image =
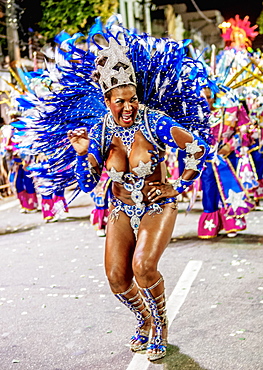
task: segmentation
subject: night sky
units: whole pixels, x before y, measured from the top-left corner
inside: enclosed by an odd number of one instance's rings
[[[262,0],[246,0],[248,1],[240,0],[195,0],[195,4],[196,3],[200,10],[204,11],[205,10],[219,10],[226,21],[230,18],[234,18],[236,14],[239,14],[241,19],[248,15],[252,26],[256,24],[256,21],[260,14],[263,8],[262,5]],[[191,0],[187,0],[185,1],[176,1],[176,3],[183,2],[187,5],[187,11],[195,11],[194,5],[193,7]]]
[[[262,10],[262,0],[247,0],[246,2],[243,0],[195,0],[195,2],[201,11],[208,10],[219,10],[225,19],[234,18],[236,14],[239,14],[242,19],[247,15],[248,15],[252,26],[256,24],[256,21],[260,14]],[[37,23],[41,18],[41,9],[40,4],[41,0],[15,0],[19,5],[26,10],[22,16],[21,21],[25,28],[29,26],[37,30]],[[191,1],[191,0],[174,0],[169,1],[165,0],[153,0],[153,2],[159,3],[163,5],[165,3],[185,3],[187,6],[187,11],[196,11]]]

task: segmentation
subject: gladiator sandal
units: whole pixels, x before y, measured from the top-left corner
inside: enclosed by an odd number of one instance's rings
[[[159,284],[163,283],[163,277],[161,276],[159,280],[155,284],[148,288],[142,288],[146,301],[149,306],[153,320],[153,335],[147,347],[146,353],[149,361],[154,361],[163,358],[166,354],[167,343],[167,339],[163,339],[163,327],[168,328],[168,322],[166,314],[164,287],[158,287],[162,290],[161,294],[155,297],[151,291],[155,290],[157,288]]]
[[[150,319],[151,315],[146,306],[145,307],[145,302],[143,297],[138,289],[137,285],[133,281],[131,285],[125,292],[121,293],[115,294],[116,297],[136,315],[135,316],[138,322],[135,335],[131,337],[130,342],[130,347],[131,351],[135,352],[147,349],[149,338],[149,334],[151,327],[147,330],[142,329],[146,321],[146,320]]]

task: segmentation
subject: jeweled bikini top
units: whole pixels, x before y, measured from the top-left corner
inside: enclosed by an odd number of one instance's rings
[[[126,173],[123,171],[118,171],[113,167],[107,172],[108,176],[115,182],[122,183],[120,184],[126,183],[133,182],[139,179],[143,179],[153,173],[158,163],[165,159],[159,157],[159,152],[157,149],[148,151],[152,154],[151,160],[146,163],[140,160],[138,166],[131,169],[131,173]],[[140,130],[140,126],[142,122],[141,116],[138,111],[134,124],[131,126],[126,128],[118,125],[114,122],[113,117],[109,114],[106,126],[114,131],[113,135],[121,139],[123,144],[127,150],[127,157],[129,158],[131,152],[131,148],[134,141],[136,132]]]

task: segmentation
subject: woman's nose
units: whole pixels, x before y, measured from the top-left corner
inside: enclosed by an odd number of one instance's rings
[[[128,111],[131,110],[131,106],[130,102],[125,102],[124,105],[124,109]]]

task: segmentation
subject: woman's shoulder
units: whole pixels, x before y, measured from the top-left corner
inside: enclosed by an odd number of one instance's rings
[[[165,112],[145,106],[140,107],[140,113],[143,118],[144,122],[146,119],[151,127],[156,125],[161,121],[172,120]]]
[[[146,112],[147,116],[147,118],[151,127],[154,126],[158,127],[160,125],[163,123],[164,124],[171,123],[169,124],[177,125],[176,121],[167,114],[165,112],[155,109],[144,107],[144,112]]]

